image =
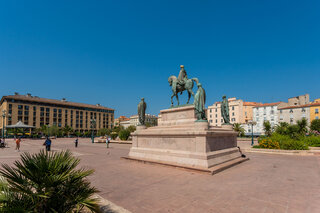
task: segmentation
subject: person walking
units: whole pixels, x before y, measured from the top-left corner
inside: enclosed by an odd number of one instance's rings
[[[49,137],[46,137],[45,145],[46,147],[46,151],[50,151],[51,149],[51,141]]]
[[[78,138],[76,138],[75,142],[75,146],[77,149],[78,145]]]
[[[107,148],[109,148],[109,144],[110,140],[109,142],[109,138],[110,137],[106,136],[106,142]]]
[[[14,150],[20,151],[20,147],[21,137],[18,137],[16,140],[16,149]]]
[[[5,148],[4,138],[3,141],[0,137],[0,146],[1,148]]]

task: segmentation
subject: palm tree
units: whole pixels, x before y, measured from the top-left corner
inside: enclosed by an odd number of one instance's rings
[[[272,127],[269,121],[264,121],[263,123],[263,127],[264,131],[267,136],[271,136],[272,132]]]
[[[289,125],[287,122],[281,122],[276,126],[275,131],[275,132],[279,134],[286,135],[287,133],[287,129]]]
[[[63,132],[68,136],[66,137],[70,137],[70,133],[74,132],[73,131],[72,127],[71,127],[67,125],[63,128]]]
[[[244,128],[242,127],[240,123],[234,123],[233,126],[234,131],[238,132],[238,136],[244,136],[244,132],[245,132]]]
[[[307,133],[308,129],[307,130],[308,122],[306,118],[302,118],[302,119],[297,121],[297,125],[299,128],[298,133],[302,135],[305,135]]]
[[[4,178],[0,184],[0,212],[71,212],[80,212],[83,210],[88,209],[94,212],[99,212],[99,210],[96,199],[92,199],[91,196],[98,191],[91,186],[86,177],[93,173],[94,170],[76,169],[80,160],[72,156],[71,152],[67,151],[57,152],[46,152],[42,150],[38,153],[34,154],[25,153],[21,155],[21,161],[15,161],[13,167],[4,164],[2,169],[0,169],[0,173]]]

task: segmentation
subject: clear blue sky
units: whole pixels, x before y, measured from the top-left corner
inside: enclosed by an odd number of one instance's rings
[[[274,0],[256,1],[214,1],[210,0],[190,1],[163,0],[159,1],[120,1],[79,1],[35,1],[1,0],[0,5],[0,95],[6,95],[18,92],[23,94],[28,93],[42,97],[59,99],[64,97],[71,101],[95,104],[98,103],[116,109],[116,116],[135,114],[140,97],[145,97],[148,106],[147,113],[157,114],[162,109],[169,107],[171,90],[166,79],[171,75],[178,75],[180,64],[184,64],[189,77],[198,77],[207,93],[207,105],[211,105],[225,94],[229,97],[236,97],[248,101],[273,102],[281,100],[285,101],[289,97],[309,93],[312,99],[320,97],[320,1]],[[181,99],[186,101],[186,92]]]

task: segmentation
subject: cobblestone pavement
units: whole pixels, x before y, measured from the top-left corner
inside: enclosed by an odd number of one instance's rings
[[[95,169],[95,173],[90,178],[92,182],[100,191],[99,195],[108,200],[132,212],[216,212],[220,213],[231,212],[266,212],[291,212],[305,212],[309,213],[320,212],[320,156],[296,156],[246,153],[250,160],[212,176],[207,174],[164,166],[145,164],[126,160],[119,158],[127,155],[130,147],[128,144],[111,144],[109,150],[104,143],[91,144],[90,139],[80,139],[78,148],[74,147],[73,139],[55,139],[52,144],[52,151],[70,149],[81,161],[81,166]],[[43,148],[42,144],[44,140],[23,140],[21,144],[21,152],[15,152],[13,141],[8,140],[10,148],[0,149],[0,162],[11,164],[16,160],[22,151],[36,152]],[[247,146],[246,142],[240,142],[240,146]]]

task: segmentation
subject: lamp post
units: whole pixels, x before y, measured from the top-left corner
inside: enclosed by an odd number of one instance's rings
[[[92,138],[92,143],[94,143],[94,128],[96,121],[95,119],[91,119],[91,123],[92,133],[91,140]]]
[[[251,140],[252,138],[251,142],[251,146],[255,145],[254,144],[253,131],[253,126],[256,125],[256,122],[251,120],[247,123],[250,125],[251,125]]]
[[[11,117],[11,114],[7,114],[7,111],[5,110],[2,111],[2,118],[3,118],[2,122],[3,120],[2,125],[2,138],[4,138],[4,134],[5,122],[5,118],[7,117]]]

